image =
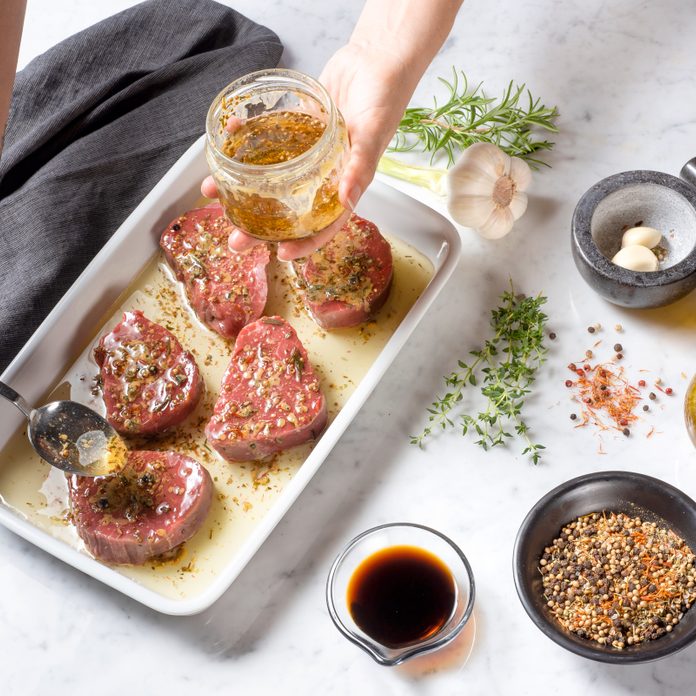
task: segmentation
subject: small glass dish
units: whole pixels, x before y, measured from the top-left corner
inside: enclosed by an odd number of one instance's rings
[[[372,528],[355,537],[336,558],[329,572],[326,589],[326,599],[329,613],[335,625],[347,639],[359,646],[381,665],[394,666],[421,654],[433,651],[450,643],[462,630],[472,613],[475,599],[475,584],[472,570],[463,552],[449,539],[439,532],[425,526],[409,523],[389,523]],[[361,630],[351,615],[347,599],[347,589],[353,574],[363,561],[376,552],[395,546],[413,546],[432,553],[448,567],[455,585],[455,596],[454,607],[449,618],[436,633],[423,640],[414,642],[398,648],[393,648],[380,644]]]

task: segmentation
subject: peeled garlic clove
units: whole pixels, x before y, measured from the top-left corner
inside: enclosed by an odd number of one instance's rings
[[[630,228],[624,232],[622,239],[622,248],[635,245],[646,247],[649,249],[656,247],[660,242],[662,238],[662,234],[659,230],[645,226],[639,226]]]
[[[650,249],[645,246],[635,244],[622,248],[612,259],[612,263],[632,271],[643,272],[653,272],[658,270],[659,262],[656,256]]]

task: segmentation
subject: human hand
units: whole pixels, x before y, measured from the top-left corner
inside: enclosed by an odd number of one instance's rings
[[[319,78],[340,110],[345,120],[350,140],[350,153],[339,184],[339,199],[346,208],[353,209],[373,178],[380,158],[390,141],[401,119],[412,92],[412,79],[406,79],[405,66],[400,57],[367,41],[353,40],[337,52],[328,62]]]

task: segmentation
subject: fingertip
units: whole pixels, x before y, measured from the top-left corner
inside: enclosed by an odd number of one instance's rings
[[[233,133],[239,129],[243,125],[244,121],[241,119],[231,114],[228,118],[224,128],[228,133]]]
[[[238,228],[234,227],[230,233],[228,239],[228,245],[231,250],[239,252],[248,250],[260,243],[260,240],[250,236]]]
[[[201,184],[201,193],[204,197],[209,198],[217,198],[218,194],[217,188],[214,181],[212,176],[207,176]]]
[[[352,153],[351,157],[343,173],[341,181],[339,185],[339,199],[344,207],[350,210],[354,210],[362,196],[374,177],[376,166],[376,162],[362,150],[358,149]]]
[[[292,245],[292,243],[280,243],[277,248],[277,256],[278,260],[286,262],[292,261],[302,256],[302,254],[294,254],[291,246],[289,250],[287,245]]]
[[[339,184],[338,194],[341,205],[346,209],[350,211],[354,210],[363,192],[362,188],[358,180],[353,171],[353,167],[349,167],[345,172]]]

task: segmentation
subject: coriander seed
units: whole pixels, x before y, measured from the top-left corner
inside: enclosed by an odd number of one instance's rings
[[[577,518],[561,529],[557,538],[545,549],[538,568],[542,577],[543,597],[550,611],[563,627],[577,636],[617,650],[658,638],[672,630],[696,599],[696,557],[685,541],[663,524],[648,522],[619,513],[600,511]]]

